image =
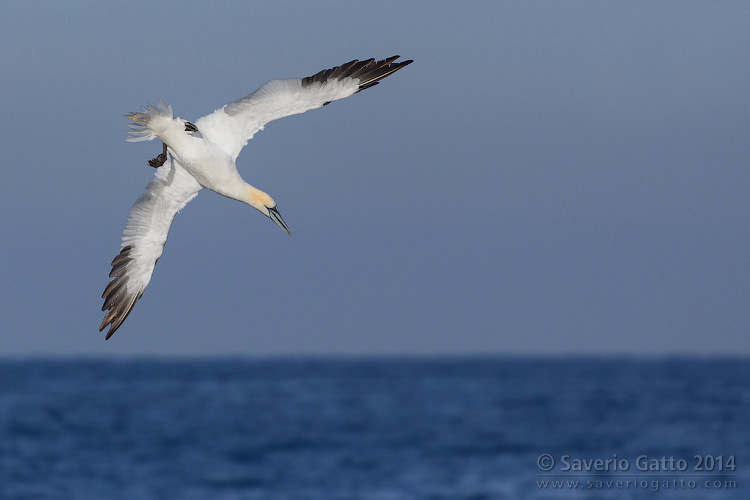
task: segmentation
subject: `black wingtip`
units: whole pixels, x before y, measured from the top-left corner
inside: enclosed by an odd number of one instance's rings
[[[107,326],[111,327],[104,338],[108,340],[122,324],[128,316],[142,295],[143,289],[128,291],[129,278],[126,271],[127,264],[132,261],[131,255],[132,245],[122,247],[120,253],[113,259],[112,264],[111,278],[102,295],[104,302],[102,309],[105,315],[99,327],[101,333]]]
[[[301,79],[302,86],[304,87],[316,82],[323,83],[332,79],[340,80],[348,77],[359,79],[359,91],[369,88],[377,84],[381,80],[413,62],[413,60],[409,60],[401,62],[395,62],[400,56],[397,55],[378,61],[373,58],[362,61],[356,59],[338,66],[329,69],[323,70],[312,76]]]

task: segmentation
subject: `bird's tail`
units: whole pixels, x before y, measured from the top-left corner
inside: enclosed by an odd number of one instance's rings
[[[124,116],[132,122],[129,126],[129,136],[126,140],[130,142],[134,142],[151,140],[157,138],[158,134],[168,126],[173,121],[173,114],[171,106],[166,104],[160,98],[158,108],[150,104],[142,108],[142,112],[132,112]]]

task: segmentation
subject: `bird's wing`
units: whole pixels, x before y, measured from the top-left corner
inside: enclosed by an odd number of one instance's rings
[[[228,104],[212,113],[200,118],[195,124],[204,136],[224,149],[235,160],[242,149],[256,132],[263,129],[264,125],[274,120],[324,106],[332,101],[344,98],[362,90],[378,84],[380,80],[414,61],[393,62],[400,56],[394,56],[380,61],[372,59],[364,61],[354,60],[336,67],[322,71],[310,77],[269,81],[252,93]]]
[[[109,339],[127,317],[149,283],[155,265],[162,253],[173,218],[203,187],[181,166],[170,155],[166,163],[157,169],[154,179],[147,185],[145,193],[140,196],[132,207],[123,233],[120,253],[113,259],[109,282],[102,296],[104,303],[102,309],[106,314],[99,328],[100,332],[109,325],[111,326],[105,338]]]

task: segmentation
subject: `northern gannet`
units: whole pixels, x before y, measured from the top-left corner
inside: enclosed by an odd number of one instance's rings
[[[173,116],[172,108],[160,100],[158,108],[150,105],[125,116],[131,121],[128,142],[158,140],[163,142],[163,153],[147,163],[157,168],[154,178],[132,207],[122,237],[120,252],[112,262],[111,278],[102,295],[104,302],[101,310],[106,312],[98,331],[110,326],[105,339],[110,338],[128,316],[148,285],[155,266],[162,254],[170,226],[175,215],[204,188],[250,205],[272,220],[288,234],[289,230],[271,196],[245,182],[239,174],[235,162],[240,152],[255,133],[263,129],[265,124],[277,119],[318,108],[378,84],[380,80],[414,61],[393,62],[400,56],[394,56],[383,60],[352,61],[305,78],[295,78],[269,81],[247,96],[232,102],[192,123]]]

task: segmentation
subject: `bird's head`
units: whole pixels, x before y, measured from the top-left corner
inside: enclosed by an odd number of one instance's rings
[[[290,231],[280,214],[276,203],[270,195],[248,184],[247,187],[247,197],[246,202],[271,219],[289,235],[291,235]]]

